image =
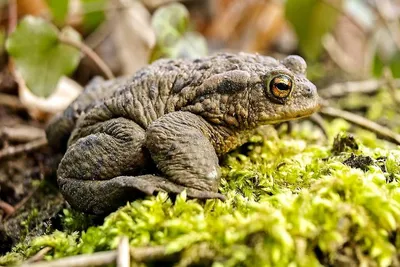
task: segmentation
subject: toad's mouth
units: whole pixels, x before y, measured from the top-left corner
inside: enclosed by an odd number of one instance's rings
[[[264,125],[265,124],[275,124],[288,121],[302,119],[310,116],[315,113],[319,111],[321,107],[320,103],[317,104],[301,110],[297,110],[292,112],[286,112],[279,116],[279,115],[275,117],[265,116],[265,117],[261,119]]]

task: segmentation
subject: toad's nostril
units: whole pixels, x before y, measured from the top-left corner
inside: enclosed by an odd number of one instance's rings
[[[315,85],[311,83],[305,85],[303,91],[303,95],[307,97],[312,97],[316,95],[317,93],[317,89]]]

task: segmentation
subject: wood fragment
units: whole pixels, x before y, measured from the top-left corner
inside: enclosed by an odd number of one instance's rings
[[[138,262],[150,261],[164,258],[166,255],[166,250],[165,246],[154,246],[152,247],[146,247],[130,248],[130,251],[132,259]]]
[[[386,84],[386,81],[382,80],[370,79],[372,80],[354,81],[349,82],[337,83],[333,84],[325,88],[319,90],[319,95],[325,99],[337,97],[342,97],[352,93],[363,93],[367,94],[369,93],[373,93],[380,89],[380,88]],[[400,79],[393,79],[393,86],[400,87]]]
[[[40,139],[34,140],[30,142],[23,144],[15,146],[10,146],[0,150],[0,160],[17,155],[21,153],[26,153],[40,148],[46,145],[47,145],[47,140],[46,138],[42,138]]]
[[[130,252],[129,241],[128,237],[124,236],[122,236],[119,243],[118,248],[117,263],[117,267],[129,267],[131,266],[130,261]]]
[[[33,256],[26,261],[25,263],[31,263],[41,261],[43,260],[45,255],[53,249],[52,247],[45,247],[42,249]]]
[[[25,267],[63,267],[65,266],[74,267],[97,266],[115,263],[117,259],[119,251],[115,250],[110,251],[98,252],[91,254],[87,254],[67,257],[60,259],[44,262],[30,263],[32,262],[25,262],[20,266]],[[138,262],[151,261],[159,259],[163,259],[167,255],[165,246],[143,247],[139,247],[133,248],[128,246],[131,255],[134,260]],[[125,240],[121,242],[127,242]],[[126,247],[123,248],[126,250]]]
[[[325,122],[321,115],[317,113],[314,113],[309,117],[310,121],[316,125],[317,127],[321,129],[322,133],[326,139],[327,137],[328,139],[328,133],[326,127]]]
[[[29,142],[37,139],[44,138],[45,138],[45,132],[43,129],[35,127],[28,125],[17,125],[19,126],[11,127],[4,127],[0,128],[0,136],[4,136],[7,140],[17,142]]]
[[[0,200],[0,209],[1,209],[5,212],[6,216],[15,212],[15,208],[11,205],[8,203],[4,201]]]
[[[400,146],[400,135],[396,133],[388,128],[383,126],[363,117],[353,113],[328,106],[324,106],[320,111],[321,114],[325,115],[330,117],[341,118],[358,126],[362,128],[370,131],[375,133],[379,137],[394,143]]]
[[[32,263],[26,262],[21,265],[23,267],[66,267],[64,266],[73,267],[98,266],[114,263],[116,259],[117,255],[117,250],[112,250],[114,251],[96,252],[98,253],[80,255],[68,257],[63,258],[51,261],[45,262]]]
[[[17,0],[9,0],[8,3],[8,30],[7,28],[8,34],[10,34],[15,30],[17,23],[18,15],[17,4]]]
[[[0,93],[0,105],[15,109],[20,110],[26,109],[26,107],[25,107],[17,96],[10,95],[8,94]]]

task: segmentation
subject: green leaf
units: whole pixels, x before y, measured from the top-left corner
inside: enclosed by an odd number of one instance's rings
[[[157,42],[161,45],[166,46],[170,46],[176,43],[184,34],[188,30],[189,20],[189,13],[185,6],[181,4],[177,3],[173,3],[161,8],[157,9],[152,18],[152,26],[154,30],[157,37]]]
[[[58,25],[63,25],[65,21],[65,19],[68,13],[69,5],[69,0],[46,0],[47,3],[52,13],[54,23]]]
[[[76,31],[69,27],[64,28],[60,33],[55,26],[38,17],[26,16],[18,25],[16,29],[10,36],[6,42],[6,48],[9,54],[14,58],[17,70],[20,72],[28,87],[34,94],[43,97],[47,97],[54,91],[60,77],[64,75],[69,75],[74,71],[78,64],[80,59],[80,51],[70,46],[60,43],[57,35],[62,34],[64,38],[76,41],[80,41],[80,36]]]
[[[90,32],[97,28],[100,24],[104,21],[105,17],[104,11],[106,7],[107,0],[81,0],[83,12],[84,12],[83,24],[85,32]]]
[[[199,33],[190,31],[189,26],[189,13],[184,5],[177,3],[173,3],[157,9],[152,18],[152,26],[155,32],[157,40],[156,47],[152,50],[151,61],[153,61],[161,57],[174,58],[193,58],[206,55],[208,51],[207,47],[207,43],[204,37]]]
[[[331,30],[336,20],[338,14],[339,14],[337,10],[320,0],[304,0],[300,1],[296,0],[287,0],[286,5],[286,18],[290,21],[296,32],[299,42],[299,47],[302,53],[309,60],[315,61],[322,52],[322,45],[321,40],[323,36]],[[342,2],[341,0],[332,1],[334,5],[340,6]]]

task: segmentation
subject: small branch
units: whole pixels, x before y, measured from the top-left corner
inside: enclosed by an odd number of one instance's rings
[[[81,51],[87,56],[93,60],[97,66],[98,66],[108,79],[114,79],[115,77],[112,72],[103,60],[89,47],[82,42],[77,42],[66,38],[61,36],[59,36],[59,40],[60,42],[73,47]]]
[[[8,141],[21,142],[28,142],[39,139],[45,137],[45,133],[44,130],[39,128],[27,125],[18,125],[20,126],[12,127],[4,127],[0,128],[0,136],[4,136],[7,140]]]
[[[0,93],[0,105],[6,106],[12,108],[19,110],[22,110],[27,108],[22,104],[22,103],[18,97],[14,96],[8,94]]]
[[[383,8],[385,5],[392,10],[396,9],[395,8],[390,1],[386,0],[382,1],[375,0],[375,5],[371,4],[368,0],[366,2],[371,8],[375,13],[380,21],[382,22],[386,29],[389,33],[394,43],[399,51],[400,51],[400,25],[398,21],[398,18],[393,19],[390,21],[386,14],[384,12]]]
[[[27,267],[63,267],[65,266],[74,267],[97,266],[111,264],[115,262],[117,255],[117,251],[113,250],[114,251],[99,252],[91,254],[87,254],[68,257],[51,261],[46,262],[30,263],[26,262],[20,266]]]
[[[166,250],[165,246],[155,246],[153,247],[148,247],[130,248],[131,257],[137,262],[141,262],[155,260],[164,258],[166,255]]]
[[[0,209],[1,209],[5,212],[6,216],[10,214],[13,214],[15,212],[15,208],[11,205],[4,201],[0,200]]]
[[[17,24],[17,0],[9,0],[8,3],[8,34],[12,33],[14,30]]]
[[[52,247],[45,247],[42,249],[33,256],[26,261],[25,263],[29,263],[38,262],[43,260],[45,255],[53,249]]]
[[[397,85],[393,76],[392,70],[387,66],[385,66],[383,71],[383,75],[386,81],[386,83],[389,89],[389,93],[390,93],[394,101],[397,105],[396,104],[396,108],[400,108],[398,106],[399,103],[400,105],[400,100],[397,93],[396,93],[398,85],[398,83]]]
[[[365,32],[365,30],[363,26],[356,20],[355,21],[354,17],[349,14],[344,10],[342,6],[338,5],[330,0],[319,0],[329,6],[341,14],[345,17],[355,26],[362,32]]]
[[[99,252],[91,254],[80,255],[68,257],[51,261],[45,262],[32,263],[26,262],[20,266],[24,267],[65,267],[63,266],[75,267],[96,266],[110,264],[114,263],[117,259],[119,253],[116,249],[111,251]],[[146,247],[130,248],[130,253],[133,259],[138,262],[142,262],[155,260],[162,259],[167,255],[165,246],[155,246],[153,247]],[[122,249],[126,250],[126,246]],[[120,242],[126,242],[126,240],[122,241]]]
[[[128,237],[124,236],[122,236],[118,246],[117,265],[117,267],[129,267],[131,266],[130,259],[130,252],[129,241]]]
[[[326,139],[328,137],[328,133],[326,128],[324,119],[322,117],[319,113],[313,113],[309,118],[309,120],[313,123],[318,127],[320,128],[322,132]]]
[[[14,156],[21,153],[28,152],[38,149],[46,145],[47,145],[47,139],[45,138],[40,138],[42,139],[35,140],[22,145],[14,146],[7,147],[1,150],[0,151],[0,160],[9,157]]]
[[[4,217],[4,221],[8,220],[12,215],[22,207],[23,207],[28,200],[31,199],[31,198],[37,190],[39,188],[37,187],[32,190],[30,190],[28,194],[19,202],[14,206],[14,210],[13,212],[8,214]]]
[[[384,139],[394,143],[400,146],[400,135],[385,127],[363,117],[352,113],[347,111],[342,110],[327,106],[324,106],[320,111],[321,114],[331,117],[342,118],[362,128],[366,129],[375,133],[380,137]]]
[[[382,80],[371,79],[371,80],[356,81],[339,83],[333,84],[327,87],[320,90],[319,91],[320,96],[326,99],[336,97],[340,97],[345,96],[351,93],[366,93],[366,94],[375,92],[388,83],[388,81]],[[394,79],[390,81],[392,84],[388,86],[400,87],[400,79]]]
[[[347,53],[346,53],[338,43],[332,34],[328,34],[323,38],[322,43],[323,47],[326,51],[329,56],[336,65],[345,72],[355,76],[360,76],[360,74],[358,70],[354,67],[355,65],[353,58]]]

